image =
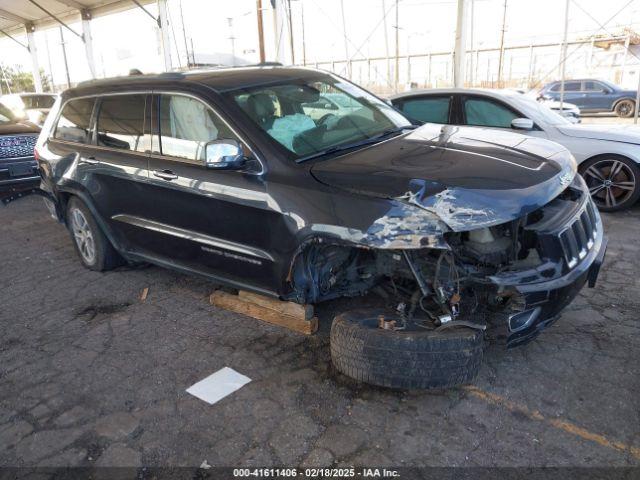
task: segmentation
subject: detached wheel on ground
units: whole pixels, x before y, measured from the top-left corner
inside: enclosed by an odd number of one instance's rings
[[[616,104],[614,110],[617,116],[624,118],[628,118],[633,116],[635,111],[635,102],[632,100],[622,100]]]
[[[67,208],[67,225],[71,235],[76,251],[85,267],[95,271],[104,271],[112,269],[123,264],[124,262],[123,258],[117,253],[96,222],[87,206],[83,202],[77,198],[73,197],[69,202]]]
[[[640,196],[640,167],[635,162],[628,158],[616,155],[605,155],[588,160],[580,165],[580,172],[585,180],[594,201],[600,210],[607,212],[619,210],[629,207],[635,203]]]
[[[387,330],[378,328],[378,313],[370,310],[355,310],[340,314],[334,320],[331,328],[330,343],[332,362],[338,371],[356,380],[384,387],[407,389],[445,388],[467,383],[477,376],[481,363],[484,339],[482,331],[464,327],[449,328],[440,331],[423,328],[417,325],[410,326],[405,330]]]

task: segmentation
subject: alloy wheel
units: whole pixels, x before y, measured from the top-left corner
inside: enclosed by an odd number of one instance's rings
[[[81,210],[74,208],[71,215],[72,229],[74,237],[80,253],[85,262],[90,265],[94,263],[96,258],[96,252],[95,241],[89,224],[85,216]]]
[[[627,201],[634,193],[636,186],[636,179],[634,173],[631,168],[621,161],[616,159],[604,159],[595,163],[586,169],[583,174],[591,195],[598,207],[604,207],[608,209],[612,209]]]

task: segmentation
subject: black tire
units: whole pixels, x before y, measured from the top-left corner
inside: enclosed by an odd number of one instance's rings
[[[624,118],[628,118],[633,116],[635,111],[635,101],[629,99],[625,99],[618,102],[614,107],[614,111],[618,117]]]
[[[601,211],[610,212],[621,210],[630,207],[640,199],[640,166],[631,159],[618,155],[611,154],[594,157],[582,163],[578,169],[584,179],[591,193],[592,198]]]
[[[99,271],[106,271],[117,267],[125,263],[123,258],[119,255],[97,224],[93,216],[88,208],[82,201],[73,196],[68,203],[66,221],[75,249],[83,265],[90,270]],[[93,245],[93,255],[88,254],[89,250],[87,246],[88,242],[83,243],[79,240],[80,232],[79,225],[77,221],[81,216],[86,222],[86,231],[91,238]],[[89,236],[85,236],[85,241]]]
[[[332,362],[338,371],[356,380],[379,386],[403,389],[422,389],[450,387],[470,382],[478,373],[481,363],[484,339],[482,331],[461,327],[438,331],[421,329],[401,331],[384,330],[377,327],[377,314],[369,310],[356,310],[343,313],[335,317],[331,328],[330,343]]]

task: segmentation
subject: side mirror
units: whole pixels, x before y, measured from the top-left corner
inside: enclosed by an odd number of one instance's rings
[[[242,148],[238,141],[231,139],[219,139],[208,142],[205,146],[205,168],[225,170],[238,170],[243,168],[246,160],[243,153]]]
[[[533,130],[534,128],[534,123],[531,119],[525,118],[517,118],[512,120],[511,124],[511,128],[517,130]]]

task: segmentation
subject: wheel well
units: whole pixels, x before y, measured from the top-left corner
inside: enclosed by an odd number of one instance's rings
[[[628,97],[624,97],[615,101],[613,108],[615,109],[619,103],[623,102],[624,101],[631,101],[635,106],[635,98]]]
[[[627,156],[619,154],[608,154],[604,153],[606,154],[601,154],[595,155],[584,160],[578,167],[578,171],[581,175],[584,171],[587,163],[594,160],[607,159],[613,159],[611,158],[628,160],[632,162],[638,166],[639,162]]]

